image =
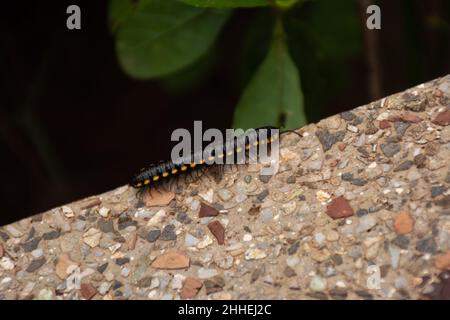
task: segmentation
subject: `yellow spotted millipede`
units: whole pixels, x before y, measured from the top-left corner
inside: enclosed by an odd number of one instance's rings
[[[253,134],[244,134],[236,137],[230,141],[226,141],[216,150],[220,150],[216,155],[214,151],[207,161],[203,157],[203,151],[200,156],[194,153],[176,162],[168,161],[150,165],[150,166],[141,169],[139,173],[135,174],[132,178],[129,184],[132,187],[138,189],[140,193],[151,188],[156,188],[170,184],[175,180],[181,177],[191,174],[195,171],[203,172],[203,170],[211,166],[211,162],[216,157],[222,158],[226,155],[236,154],[242,151],[242,147],[249,151],[251,144],[257,146],[267,143],[268,147],[279,137],[278,134],[274,134],[271,129],[278,129],[278,128],[268,126],[254,129]],[[301,137],[301,135],[293,130],[281,132],[280,135],[289,132],[297,134]],[[264,128],[267,133],[265,136],[259,134]],[[248,152],[244,155],[248,156]]]

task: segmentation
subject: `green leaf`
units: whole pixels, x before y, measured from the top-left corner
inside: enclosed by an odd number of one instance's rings
[[[119,61],[124,71],[132,77],[140,79],[150,79],[171,74],[193,63],[203,55],[211,46],[231,11],[190,7],[177,1],[157,0],[141,0],[135,6],[131,13],[117,17],[119,22],[116,38],[116,48]]]
[[[198,7],[209,7],[222,8],[229,7],[227,8],[242,7],[246,7],[267,6],[270,4],[270,0],[179,0],[187,4]]]
[[[236,128],[241,128],[245,129],[270,125],[280,126],[283,125],[287,129],[297,128],[305,124],[306,120],[303,109],[303,94],[301,88],[299,74],[297,69],[289,54],[285,41],[284,36],[280,20],[278,21],[270,49],[266,57],[258,69],[242,95],[235,112],[233,126]]]
[[[108,20],[111,30],[116,30],[118,26],[130,16],[135,8],[135,3],[130,0],[111,0],[109,4],[109,9]]]

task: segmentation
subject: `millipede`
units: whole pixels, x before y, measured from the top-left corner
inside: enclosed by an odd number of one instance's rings
[[[247,133],[233,137],[231,140],[228,140],[212,149],[209,157],[204,157],[205,149],[196,153],[192,153],[175,161],[170,160],[152,164],[147,167],[143,168],[136,174],[132,178],[129,184],[133,188],[138,189],[138,195],[147,190],[155,188],[170,186],[179,178],[188,176],[193,177],[194,173],[202,174],[208,169],[217,166],[226,165],[230,163],[224,162],[223,164],[211,163],[219,159],[223,160],[231,158],[231,163],[236,164],[237,154],[244,154],[245,158],[245,163],[248,163],[248,159],[251,155],[249,151],[252,147],[259,150],[260,146],[266,144],[268,148],[283,134],[288,133],[292,133],[302,136],[294,130],[289,130],[278,133],[278,128],[267,126],[254,129],[250,134]],[[277,133],[271,131],[276,129]],[[265,134],[261,134],[264,129]]]

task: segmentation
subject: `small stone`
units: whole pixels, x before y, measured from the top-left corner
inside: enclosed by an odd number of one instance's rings
[[[43,265],[44,265],[46,261],[45,257],[41,257],[43,258],[36,259],[32,261],[29,265],[26,270],[27,272],[31,273],[37,270]]]
[[[125,264],[130,262],[130,258],[126,257],[122,257],[124,258],[117,258],[115,261],[116,264],[120,266],[124,265]]]
[[[416,246],[416,250],[420,252],[427,253],[432,253],[432,254],[436,253],[437,249],[436,243],[433,238],[426,238],[417,242]]]
[[[199,268],[197,272],[198,278],[202,279],[206,279],[211,278],[217,275],[218,275],[218,273],[216,269]]]
[[[311,281],[309,287],[312,291],[319,292],[323,291],[325,290],[327,286],[327,280],[318,276],[314,276]]]
[[[218,215],[219,213],[220,212],[216,209],[204,203],[201,203],[201,205],[199,215],[200,218],[209,217],[214,217]]]
[[[273,218],[273,214],[271,209],[270,208],[266,208],[262,210],[260,214],[260,217],[263,222],[268,222],[272,220]]]
[[[391,127],[391,125],[389,121],[387,120],[381,120],[379,123],[379,128],[382,129],[386,129],[390,127]]]
[[[180,274],[175,274],[171,282],[171,287],[173,290],[177,290],[182,289],[183,285],[183,281],[184,282],[186,278],[184,275]]]
[[[195,278],[191,277],[187,277],[185,281],[184,280],[184,285],[180,295],[182,299],[189,299],[193,298],[197,295],[199,290],[201,289],[203,285],[202,282]]]
[[[363,186],[367,184],[368,182],[367,180],[359,178],[356,178],[351,181],[351,184],[358,186]]]
[[[450,270],[450,251],[448,251],[444,254],[436,256],[435,261],[434,259],[434,264],[436,268],[444,270],[446,269]]]
[[[213,203],[214,190],[211,188],[206,191],[207,192],[201,193],[198,194],[198,195],[207,202],[211,204]]]
[[[325,233],[327,234],[325,236],[327,241],[332,241],[330,242],[337,241],[339,238],[339,233],[334,230],[329,230],[329,231]]]
[[[87,283],[82,283],[80,287],[80,291],[81,295],[84,299],[89,300],[93,298],[97,293],[97,291],[95,287],[91,284]]]
[[[442,126],[445,126],[450,125],[450,109],[447,110],[442,112],[437,115],[433,121],[432,119],[432,123]]]
[[[261,182],[265,184],[269,182],[272,176],[273,175],[259,175],[259,179]]]
[[[166,215],[166,214],[165,210],[162,209],[155,213],[155,214],[147,223],[147,227],[152,227],[152,226],[160,224],[162,220],[163,220]]]
[[[244,256],[246,260],[257,260],[265,258],[267,256],[265,252],[260,249],[256,248],[251,248],[246,251],[245,252]]]
[[[325,129],[321,130],[317,130],[316,135],[322,145],[324,151],[326,151],[330,150],[333,145],[338,142],[343,140],[345,136],[346,132],[344,131],[339,131],[332,134],[330,133],[328,129]]]
[[[137,287],[142,288],[147,288],[151,286],[152,282],[153,279],[157,279],[158,278],[154,278],[151,276],[147,276],[137,281]],[[158,287],[159,285],[159,280],[158,280],[158,284],[154,287]]]
[[[135,249],[135,247],[137,240],[137,234],[138,233],[134,232],[127,237],[126,242],[127,246],[130,251]]]
[[[335,198],[328,204],[326,214],[327,212],[327,215],[334,219],[344,218],[347,217],[351,216],[355,213],[354,212],[348,201],[344,198],[342,197],[339,197]]]
[[[176,217],[177,221],[179,221],[179,222],[184,224],[188,224],[192,222],[192,219],[184,212],[180,212],[182,213],[178,213]]]
[[[299,247],[300,243],[298,241],[296,242],[295,242],[289,247],[287,251],[288,255],[292,255],[296,253]]]
[[[214,277],[215,278],[205,280],[204,285],[206,289],[206,294],[209,295],[209,294],[221,291],[225,285],[225,281],[222,277],[218,276]]]
[[[399,235],[391,241],[393,242],[392,243],[402,249],[407,249],[409,245],[409,241],[410,242],[408,237],[404,235]]]
[[[293,277],[297,275],[295,271],[295,270],[288,266],[286,266],[283,272],[283,274],[287,277]]]
[[[94,228],[90,228],[83,236],[83,242],[90,246],[92,248],[97,247],[100,242],[101,236],[102,238],[102,234],[99,229]]]
[[[98,228],[104,233],[114,232],[114,227],[113,222],[112,220],[100,219],[99,219],[97,223]]]
[[[212,238],[209,235],[205,235],[201,241],[197,244],[197,248],[200,249],[201,249],[205,248],[213,243],[213,242]]]
[[[160,256],[154,260],[151,266],[156,269],[169,269],[167,270],[182,269],[189,268],[190,262],[189,258],[182,252],[173,250],[175,251],[170,251]]]
[[[55,230],[53,231],[52,231],[45,233],[42,235],[42,239],[47,240],[53,240],[59,238],[61,233],[60,232],[60,231]]]
[[[55,267],[55,272],[60,279],[64,280],[77,268],[79,264],[78,263],[71,260],[68,254],[64,253],[59,256]]]
[[[402,210],[396,217],[394,221],[394,229],[397,234],[405,234],[409,233],[413,230],[414,224],[414,220],[411,216],[409,212],[405,210]]]
[[[431,194],[432,198],[434,198],[444,193],[447,189],[447,187],[443,186],[433,186],[431,189]]]
[[[161,231],[159,229],[155,229],[150,231],[149,232],[147,236],[147,241],[151,243],[156,241],[160,236],[161,235]]]
[[[188,233],[186,233],[185,237],[185,241],[184,245],[187,247],[192,247],[196,246],[199,242],[200,240],[195,237],[192,235]]]
[[[356,214],[358,217],[362,217],[368,214],[369,213],[367,209],[358,209],[356,213]]]
[[[208,224],[208,228],[215,237],[216,238],[219,245],[223,245],[224,243],[225,234],[225,230],[221,223],[218,221],[216,220],[209,223]]]
[[[170,191],[165,191],[150,189],[150,191],[146,193],[143,200],[145,204],[147,207],[158,206],[165,206],[169,204],[175,197],[175,193]]]
[[[160,240],[167,241],[171,241],[176,240],[177,236],[175,232],[175,226],[172,224],[168,224],[170,225],[166,225],[163,229],[160,236]]]
[[[62,206],[62,211],[66,218],[70,218],[74,217],[74,213],[72,209],[68,206]]]
[[[131,269],[127,267],[124,267],[121,271],[121,276],[126,278],[127,277],[128,277],[131,271]]]
[[[105,207],[101,207],[98,212],[101,216],[105,218],[108,217],[109,213],[110,213],[110,209]]]
[[[400,152],[401,148],[400,143],[390,142],[389,143],[383,144],[381,144],[381,149],[384,154],[388,157],[392,157],[399,152]]]
[[[355,233],[358,233],[365,232],[371,229],[377,224],[377,220],[372,216],[371,215],[368,215],[361,217],[357,226],[355,229]]]
[[[394,127],[399,137],[403,137],[406,132],[406,131],[411,125],[410,123],[398,121],[394,123]]]
[[[269,195],[269,191],[266,189],[264,190],[256,196],[256,197],[259,202],[263,202],[264,199]]]
[[[233,196],[233,193],[226,189],[221,189],[219,190],[218,191],[218,195],[221,200],[225,202],[229,201]]]
[[[394,167],[394,172],[404,171],[410,169],[414,163],[413,161],[409,160],[407,160],[402,163],[395,168]]]
[[[98,293],[101,295],[105,295],[110,290],[111,286],[111,284],[107,282],[102,282],[98,288]]]
[[[22,232],[12,225],[7,225],[5,228],[5,229],[12,237],[17,238],[21,237],[23,236],[23,232]]]
[[[37,300],[51,300],[53,297],[53,291],[49,288],[43,288],[45,289],[41,289],[38,294]]]
[[[331,198],[331,195],[328,193],[322,190],[320,190],[316,192],[316,197],[318,201],[323,202],[324,202]]]
[[[414,157],[414,163],[418,169],[423,168],[425,167],[426,157],[424,154],[419,154]]]
[[[37,249],[38,246],[40,241],[41,241],[41,237],[36,237],[22,244],[21,245],[25,252],[30,252],[36,249]]]
[[[97,268],[97,271],[102,274],[106,269],[107,268],[109,263],[107,262],[101,265]]]
[[[14,262],[10,258],[5,256],[6,257],[2,257],[0,261],[0,267],[5,270],[10,270],[14,269]]]
[[[253,236],[251,234],[247,233],[243,236],[243,241],[246,242],[248,242],[252,240],[253,238]]]

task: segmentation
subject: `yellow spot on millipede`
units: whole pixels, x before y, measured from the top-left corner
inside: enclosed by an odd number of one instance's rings
[[[196,165],[196,163],[191,163],[190,166],[192,168],[194,168]]]
[[[187,170],[187,166],[183,165],[182,167],[181,165],[181,171],[186,171]]]
[[[222,154],[221,152],[218,156],[218,158],[223,158],[224,156],[223,152]]]
[[[150,183],[150,180],[148,179],[144,181],[144,184],[147,185]]]
[[[170,174],[167,172],[166,172],[162,173],[163,178],[164,177],[166,177]]]
[[[242,151],[242,149],[243,148],[239,147],[236,149],[236,153],[237,151],[238,153]]]
[[[173,174],[175,174],[179,171],[177,169],[173,169],[171,172]]]
[[[245,148],[247,150],[251,149],[250,148],[250,144],[247,144]]]
[[[138,183],[137,182],[136,187],[141,187],[142,185],[142,183]]]
[[[154,176],[153,179],[153,181],[155,181],[159,180],[160,177],[158,176]]]
[[[208,159],[210,161],[214,160],[214,157],[213,156],[209,156]]]
[[[253,144],[255,146],[259,145],[258,144],[258,141],[254,141]]]

